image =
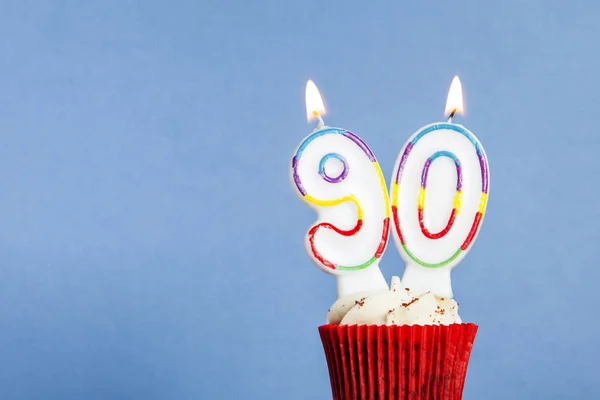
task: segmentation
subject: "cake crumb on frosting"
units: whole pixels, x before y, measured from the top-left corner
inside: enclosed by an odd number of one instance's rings
[[[403,308],[404,307],[407,307],[411,305],[417,301],[419,299],[415,297],[416,298],[413,298],[410,302],[406,303],[402,303]]]
[[[360,307],[364,306],[364,303],[366,298],[364,297],[362,298],[360,299],[362,300],[357,300],[355,301],[355,305],[358,305]]]

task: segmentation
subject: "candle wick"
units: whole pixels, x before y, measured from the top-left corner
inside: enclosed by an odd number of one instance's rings
[[[453,118],[455,115],[457,111],[457,109],[455,109],[449,114],[447,122],[450,123],[451,123]]]
[[[317,128],[315,129],[319,130],[323,128],[324,128],[325,125],[323,120],[321,116],[317,111],[313,111],[312,114],[317,118],[318,122]]]

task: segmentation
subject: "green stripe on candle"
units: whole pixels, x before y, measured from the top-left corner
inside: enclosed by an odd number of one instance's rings
[[[337,268],[338,270],[349,271],[354,271],[363,269],[374,263],[377,258],[377,257],[374,256],[369,260],[362,264],[354,266],[344,266],[338,265]]]
[[[448,264],[458,257],[458,256],[462,251],[463,250],[459,248],[451,257],[446,260],[439,263],[427,263],[419,259],[415,256],[408,250],[407,246],[403,244],[402,246],[407,255],[413,260],[420,265],[425,267],[432,268],[437,268],[442,267]]]

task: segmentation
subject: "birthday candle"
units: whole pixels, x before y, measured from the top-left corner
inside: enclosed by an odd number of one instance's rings
[[[420,129],[409,138],[400,153],[394,168],[391,187],[391,201],[393,221],[393,236],[401,255],[407,264],[402,281],[403,285],[417,292],[431,291],[441,297],[452,297],[450,272],[465,256],[475,240],[485,213],[489,189],[489,175],[488,164],[484,149],[474,134],[461,125],[450,123],[455,114],[463,112],[462,89],[459,78],[455,76],[450,89],[445,111],[450,114],[448,121],[430,124]]]
[[[390,217],[389,199],[384,177],[373,152],[359,136],[347,130],[325,126],[321,116],[326,112],[322,99],[313,81],[308,81],[306,89],[307,120],[316,119],[320,122],[317,129],[300,143],[292,158],[290,173],[293,186],[302,201],[317,212],[317,222],[310,227],[305,237],[305,247],[310,258],[323,271],[337,277],[338,297],[360,291],[387,290],[387,284],[380,271],[378,264],[388,242]]]

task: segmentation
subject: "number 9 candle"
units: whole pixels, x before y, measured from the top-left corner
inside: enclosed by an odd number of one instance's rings
[[[450,114],[448,121],[430,124],[420,129],[409,138],[400,153],[393,171],[391,187],[391,202],[393,222],[393,236],[406,267],[402,282],[404,286],[418,292],[432,291],[438,297],[452,297],[450,272],[465,256],[475,240],[485,213],[489,188],[489,177],[488,164],[484,149],[474,134],[461,125],[450,123],[455,114],[463,112],[462,89],[460,80],[455,76],[449,91],[445,112]]]
[[[292,184],[301,200],[317,212],[317,220],[308,230],[305,236],[305,247],[310,258],[324,272],[336,276],[338,297],[361,291],[387,290],[388,286],[380,271],[378,264],[388,242],[390,218],[389,198],[384,177],[372,151],[361,138],[348,130],[324,126],[321,115],[325,115],[325,108],[318,90],[312,81],[308,81],[306,89],[307,120],[318,119],[318,127],[298,145],[292,159],[290,173]]]

